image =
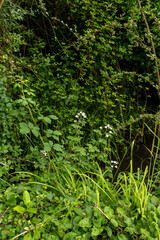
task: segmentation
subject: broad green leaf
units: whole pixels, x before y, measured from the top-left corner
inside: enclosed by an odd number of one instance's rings
[[[119,240],[127,240],[128,239],[124,234],[120,234],[118,237]]]
[[[105,228],[109,237],[113,236],[112,235],[112,229],[108,226]]]
[[[80,228],[81,227],[85,227],[90,228],[91,227],[90,218],[86,218],[82,219],[79,223]]]
[[[132,227],[127,227],[126,226],[125,231],[130,233],[132,235],[134,231]]]
[[[73,232],[70,232],[66,234],[65,235],[63,238],[63,240],[74,240],[77,235],[77,234]]]
[[[142,237],[146,237],[144,238],[149,237],[150,237],[150,235],[149,231],[145,230],[147,229],[141,228],[140,230],[142,234]]]
[[[27,211],[33,213],[35,213],[36,215],[37,211],[37,208],[27,208]]]
[[[28,134],[30,132],[30,128],[28,126],[25,122],[21,122],[20,125],[20,132],[23,134]]]
[[[41,231],[38,227],[38,229],[34,229],[33,233],[34,232],[33,240],[34,239],[35,240],[39,240],[41,237]]]
[[[53,149],[57,151],[63,152],[63,146],[59,144],[54,144]]]
[[[54,115],[49,115],[50,118],[54,120],[58,120],[58,117]]]
[[[30,194],[29,193],[26,189],[23,193],[23,199],[24,203],[28,209],[31,205]]]
[[[126,212],[123,208],[119,207],[118,206],[117,211],[118,215],[125,216],[126,214]]]
[[[48,151],[47,152],[51,151],[52,145],[53,147],[53,142],[51,141],[47,142],[45,142],[44,145],[44,151]]]
[[[115,219],[111,219],[111,223],[112,223],[114,227],[118,227],[118,224],[116,220]]]
[[[73,221],[73,225],[77,225],[80,221],[82,218],[81,216],[76,216]],[[82,214],[82,216],[83,216],[83,215]]]
[[[7,205],[14,206],[15,206],[17,201],[15,197],[15,195],[9,193],[7,196]]]
[[[47,137],[51,137],[53,134],[53,130],[51,129],[47,129],[45,132]]]
[[[86,213],[88,217],[92,218],[94,213],[94,211],[92,207],[88,206],[86,208]]]
[[[34,127],[33,123],[30,122],[29,121],[28,126],[30,129],[34,128]]]
[[[30,98],[25,99],[29,102],[27,103],[36,104],[35,101],[34,101]]]
[[[155,205],[158,205],[159,204],[159,200],[156,196],[152,196],[151,198],[151,202]]]
[[[53,136],[51,137],[57,141],[59,141],[59,137],[55,135],[51,135]]]
[[[26,209],[18,205],[13,208],[13,209],[19,213],[22,214],[26,212]]]
[[[52,132],[54,133],[52,134],[59,136],[63,134],[59,131],[57,130],[56,130]]]
[[[23,237],[23,240],[34,240],[31,235],[31,232],[27,234]]]
[[[92,145],[93,144],[87,144],[89,148],[88,147],[88,151],[92,153],[95,152],[100,152],[98,148],[97,147]]]
[[[115,216],[113,215],[115,215],[113,210],[110,206],[106,206],[104,209],[104,212],[110,220],[111,219]]]
[[[47,240],[60,240],[59,236],[55,235],[57,236],[53,235],[50,235]]]
[[[31,130],[35,137],[38,137],[39,136],[39,132],[35,129],[33,129]]]
[[[73,209],[76,214],[80,216],[83,216],[84,209],[83,211],[81,208],[76,207]]]
[[[100,228],[92,228],[92,232],[91,235],[94,236],[98,236],[103,232],[104,228],[102,227]]]
[[[47,123],[51,124],[51,119],[47,117],[44,117],[43,120]]]
[[[130,217],[124,216],[124,222],[128,225],[126,226],[130,226],[129,227],[133,225],[132,219]]]

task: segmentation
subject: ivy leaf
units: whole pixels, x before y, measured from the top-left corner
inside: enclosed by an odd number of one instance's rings
[[[22,207],[18,205],[13,208],[13,209],[19,213],[22,214],[27,211],[25,210],[26,209]]]

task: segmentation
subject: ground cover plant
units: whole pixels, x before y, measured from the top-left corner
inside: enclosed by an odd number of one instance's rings
[[[27,1],[21,0],[2,0],[0,4],[0,119],[0,239],[45,240],[64,240],[133,239],[160,240],[160,203],[159,199],[160,138],[159,132],[160,120],[159,104],[160,92],[159,61],[160,50],[159,45],[159,18],[160,2],[132,0],[125,2],[121,0],[104,1],[72,0],[55,1],[45,0],[38,1],[32,0]]]

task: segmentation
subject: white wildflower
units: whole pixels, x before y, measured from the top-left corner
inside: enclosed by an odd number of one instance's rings
[[[108,123],[108,128],[112,130],[114,128],[109,124]]]
[[[74,120],[75,124],[77,121],[78,120]]]
[[[84,118],[86,118],[87,117],[85,113],[86,112],[79,111],[81,112],[77,113],[75,117],[77,118],[81,116]]]
[[[80,114],[85,118],[86,118],[86,114],[83,112]]]
[[[39,151],[45,156],[47,155],[47,152],[43,150]]]
[[[110,131],[108,132],[111,134],[114,132]]]
[[[109,134],[106,134],[107,139],[109,136]]]
[[[108,124],[104,127],[107,129],[113,130],[112,129],[114,128],[109,124]]]
[[[118,165],[119,163],[117,161],[111,160],[111,163]]]
[[[103,128],[101,125],[100,127],[101,131]]]

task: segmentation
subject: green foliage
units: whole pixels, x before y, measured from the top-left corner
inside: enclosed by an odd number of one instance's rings
[[[32,239],[43,239],[47,238],[60,239],[69,239],[72,237],[76,239],[96,239],[100,235],[102,240],[107,238],[116,239],[158,239],[160,226],[159,221],[159,212],[160,204],[159,199],[151,194],[148,195],[146,203],[145,211],[143,216],[135,197],[134,189],[129,186],[130,195],[126,195],[122,187],[118,182],[116,189],[110,184],[110,194],[113,194],[114,198],[110,199],[104,192],[109,190],[105,186],[106,184],[105,175],[97,175],[94,182],[86,175],[82,177],[77,182],[78,174],[67,170],[67,175],[65,171],[62,175],[61,173],[59,180],[55,180],[54,176],[50,175],[46,182],[45,178],[41,175],[40,181],[36,181],[36,175],[28,175],[24,172],[16,174],[20,181],[23,179],[24,183],[20,182],[17,186],[9,187],[1,191],[0,199],[1,209],[1,215],[4,214],[0,224],[1,232],[1,239],[10,239],[20,233],[25,233],[24,240],[28,237]],[[131,178],[138,183],[139,180],[133,174]],[[52,188],[52,186],[57,186],[57,189]],[[63,166],[60,171],[64,171]],[[144,176],[138,175],[138,178]],[[43,184],[44,180],[47,184]],[[130,181],[130,177],[127,179]],[[141,180],[139,183],[141,185]]]
[[[47,239],[62,240],[131,239],[160,239],[160,235],[159,168],[159,150],[160,146],[159,129],[159,79],[158,75],[159,67],[159,15],[160,5],[158,1],[130,1],[114,0],[110,1],[80,0],[52,1],[48,0],[36,1],[18,1],[5,0],[1,8],[0,45],[0,140],[0,239],[42,240]],[[132,170],[128,173],[124,172],[120,173],[127,154],[134,165],[135,144],[140,149],[142,142],[149,153],[151,162],[144,172],[140,170],[134,174]],[[144,142],[147,134],[151,137],[151,145]]]

